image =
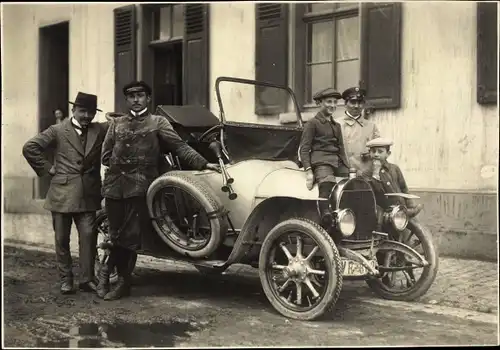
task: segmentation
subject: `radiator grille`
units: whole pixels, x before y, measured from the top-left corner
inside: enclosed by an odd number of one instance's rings
[[[371,239],[373,230],[375,229],[377,221],[376,214],[376,204],[371,187],[364,181],[357,179],[352,179],[346,183],[339,197],[339,209],[349,208],[353,211],[356,217],[356,229],[354,234],[348,240],[364,240]]]

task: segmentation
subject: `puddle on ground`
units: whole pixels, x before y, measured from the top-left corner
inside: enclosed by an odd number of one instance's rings
[[[170,323],[135,324],[129,323],[105,324],[94,324],[96,323],[84,324],[67,329],[61,334],[66,335],[66,339],[52,340],[48,341],[44,340],[37,341],[37,347],[72,348],[90,348],[113,347],[174,347],[178,338],[190,338],[189,333],[200,329],[188,322],[175,322]]]

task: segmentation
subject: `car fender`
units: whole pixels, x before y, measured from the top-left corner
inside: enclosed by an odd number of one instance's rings
[[[263,180],[270,173],[278,169],[296,166],[292,161],[272,161],[252,159],[226,165],[227,173],[235,180],[232,185],[233,191],[237,194],[237,198],[233,200],[228,199],[228,193],[221,190],[223,183],[221,174],[213,171],[185,171],[203,182],[213,190],[220,199],[225,209],[229,210],[232,223],[236,230],[240,230],[251,213],[255,205],[255,194]]]
[[[306,184],[306,173],[303,169],[299,169],[298,166],[293,167],[289,166],[272,171],[264,178],[258,187],[255,195],[256,201],[255,206],[264,199],[274,197],[288,197],[303,200],[324,200],[323,198],[319,198],[319,190],[316,182],[311,190],[307,189]],[[338,182],[343,178],[337,178]]]

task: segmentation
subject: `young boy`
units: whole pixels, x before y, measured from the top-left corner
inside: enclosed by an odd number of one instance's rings
[[[300,157],[307,175],[306,185],[309,190],[311,190],[315,181],[318,183],[320,198],[329,198],[331,192],[336,181],[335,176],[348,176],[347,157],[345,152],[340,124],[333,120],[333,114],[337,105],[337,100],[341,98],[340,94],[332,88],[327,88],[316,93],[313,98],[320,109],[314,118],[307,122],[303,131],[300,146]],[[319,205],[321,214],[323,227],[328,229],[332,222],[332,214],[329,209],[329,205],[328,201],[320,201]]]
[[[393,141],[383,138],[377,138],[367,142],[366,146],[369,150],[369,161],[366,169],[363,170],[363,175],[371,181],[378,204],[385,208],[392,204],[402,204],[407,206],[407,213],[410,218],[416,216],[424,207],[420,204],[416,205],[412,199],[406,199],[399,197],[385,197],[383,193],[409,193],[408,188],[403,175],[400,169],[397,165],[388,162],[387,159],[391,153],[390,148],[393,144]]]

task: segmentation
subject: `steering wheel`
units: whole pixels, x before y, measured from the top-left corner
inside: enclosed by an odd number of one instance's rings
[[[200,143],[206,141],[206,138],[207,140],[209,136],[211,136],[217,132],[218,133],[222,128],[222,124],[217,124],[206,131],[200,136],[198,138],[198,142]]]

